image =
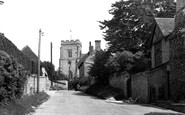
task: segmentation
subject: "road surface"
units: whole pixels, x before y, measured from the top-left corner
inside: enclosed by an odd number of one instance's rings
[[[178,115],[174,112],[170,110],[167,110],[155,107],[144,105],[129,104],[118,102],[112,102],[99,99],[95,97],[89,96],[81,92],[77,91],[71,91],[64,90],[60,91],[50,91],[47,93],[51,96],[50,99],[38,107],[32,115]],[[165,112],[166,114],[163,113]]]

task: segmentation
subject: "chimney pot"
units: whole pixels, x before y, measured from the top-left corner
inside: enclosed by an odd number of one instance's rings
[[[100,51],[101,49],[101,40],[95,40],[95,49],[96,51]]]

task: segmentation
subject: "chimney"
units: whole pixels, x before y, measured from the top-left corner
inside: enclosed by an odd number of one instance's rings
[[[95,49],[96,51],[100,51],[101,49],[101,40],[95,40]]]
[[[93,46],[91,46],[91,42],[89,42],[89,52],[91,56],[93,52]]]
[[[176,5],[176,12],[177,12],[183,8],[185,7],[185,0],[177,0]]]

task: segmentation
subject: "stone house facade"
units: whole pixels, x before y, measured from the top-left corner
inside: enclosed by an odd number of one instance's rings
[[[88,74],[90,67],[94,62],[93,63],[93,58],[95,54],[96,51],[100,51],[101,49],[101,41],[99,40],[95,40],[95,51],[92,45],[91,47],[91,42],[89,42],[89,52],[82,57],[78,64],[79,74],[80,77],[88,77],[89,75]]]
[[[155,102],[159,100],[170,100],[179,101],[185,99],[185,86],[184,88],[185,81],[185,77],[184,79],[185,73],[185,44],[185,38],[184,40],[185,32],[185,1],[183,0],[177,0],[177,11],[175,18],[156,19],[156,24],[154,27],[153,35],[150,43],[152,64],[150,75],[148,78],[149,90],[150,98],[150,102]]]
[[[59,71],[68,76],[70,80],[71,79],[75,77],[78,77],[79,76],[79,72],[77,66],[77,64],[81,57],[81,53],[82,45],[80,41],[78,40],[65,40],[67,41],[62,40],[61,43],[60,52],[59,67]]]
[[[149,99],[150,102],[155,102],[159,100],[165,100],[169,99],[169,70],[168,72],[169,64],[168,66],[169,60],[169,37],[172,35],[170,35],[174,28],[174,18],[155,18],[153,26],[152,35],[152,36],[150,40],[151,61],[151,66],[150,75],[148,78]]]

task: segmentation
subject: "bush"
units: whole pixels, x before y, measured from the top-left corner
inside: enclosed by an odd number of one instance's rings
[[[98,98],[106,99],[110,97],[113,97],[117,100],[121,100],[125,99],[125,96],[123,91],[119,89],[114,88],[109,85],[105,86],[99,83],[96,83],[92,85],[87,89],[86,89],[85,93],[95,96],[100,97]]]
[[[24,90],[24,86],[26,81],[26,74],[27,74],[19,64],[11,57],[6,53],[2,51],[0,51],[0,102],[5,102],[16,99],[16,98],[20,98],[22,95]]]
[[[1,115],[23,115],[27,114],[31,112],[34,112],[34,108],[32,107],[37,107],[49,98],[49,94],[48,96],[45,92],[40,92],[39,94],[35,93],[34,95],[26,96],[25,96],[20,99],[14,100],[14,101],[10,103],[10,102],[5,104],[1,104],[0,111]]]

